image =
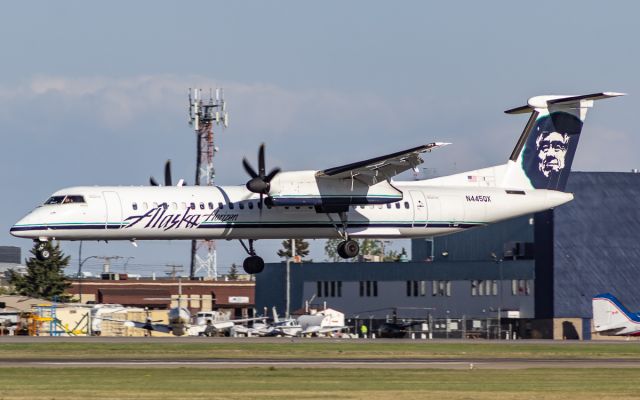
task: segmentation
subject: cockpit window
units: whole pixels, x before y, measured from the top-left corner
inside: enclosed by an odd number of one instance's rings
[[[52,196],[44,203],[45,205],[60,204],[62,203],[65,197],[66,196]]]
[[[67,195],[63,202],[64,204],[73,203],[85,203],[85,200],[83,196],[77,195]]]
[[[69,195],[67,196],[53,196],[48,199],[45,203],[45,205],[65,204],[76,203],[85,203],[85,200],[83,196],[77,195]]]

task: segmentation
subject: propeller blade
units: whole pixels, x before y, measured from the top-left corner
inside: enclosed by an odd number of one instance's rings
[[[281,170],[280,168],[276,167],[264,178],[265,182],[270,182]]]
[[[169,187],[172,186],[171,167],[171,160],[167,160],[165,164],[164,178],[165,180],[165,186]]]
[[[243,159],[242,163],[246,172],[250,175],[252,179],[258,177],[258,175],[249,163],[246,158],[243,158]]]
[[[266,177],[265,176],[265,147],[264,143],[262,143],[259,149],[258,159],[259,171],[259,176],[262,178]]]
[[[157,182],[153,176],[151,178],[150,176],[149,182],[151,186],[159,186],[158,182]]]

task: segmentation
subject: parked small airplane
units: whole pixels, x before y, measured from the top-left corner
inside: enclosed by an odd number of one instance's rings
[[[281,172],[277,167],[266,173],[264,145],[259,150],[257,172],[245,158],[242,165],[251,178],[244,186],[183,186],[182,181],[173,187],[167,178],[165,187],[74,187],[60,190],[10,228],[11,234],[41,242],[49,240],[129,240],[135,244],[137,240],[211,239],[239,239],[248,254],[242,265],[247,273],[255,274],[263,270],[265,261],[255,253],[253,242],[259,239],[305,238],[343,238],[337,252],[344,258],[354,258],[359,252],[358,238],[414,238],[444,235],[559,206],[573,199],[573,195],[564,191],[587,111],[596,100],[618,96],[622,93],[605,92],[578,96],[538,96],[529,99],[527,105],[505,111],[509,114],[529,113],[530,117],[506,164],[427,180],[402,182],[392,181],[393,177],[422,163],[421,154],[449,144],[434,142],[379,157],[322,170]],[[47,246],[40,244],[37,254],[40,259],[50,256]]]
[[[280,319],[274,306],[272,307],[273,319],[271,324],[261,323],[255,323],[253,327],[248,327],[238,326],[234,327],[234,334],[260,336],[300,336],[319,335],[333,333],[342,331],[348,328],[344,323],[344,315],[331,310],[326,310],[318,311],[314,314],[308,314],[302,315],[296,318],[292,317]],[[342,318],[336,316],[338,313]]]
[[[616,297],[609,293],[605,293],[594,296],[592,300],[593,314],[593,323],[595,331],[602,335],[640,336],[640,313],[630,312]]]
[[[215,311],[198,313],[194,321],[191,313],[188,308],[181,305],[185,300],[182,295],[182,285],[179,281],[179,293],[177,299],[169,298],[147,298],[147,300],[177,300],[177,306],[169,309],[168,314],[168,323],[166,324],[161,321],[153,321],[148,315],[144,322],[128,320],[119,320],[102,317],[93,317],[97,319],[120,322],[127,326],[146,330],[150,337],[153,331],[165,333],[170,333],[176,336],[193,336],[210,335],[211,331],[228,329],[233,326],[240,323],[258,320],[263,318],[228,319],[221,313]]]

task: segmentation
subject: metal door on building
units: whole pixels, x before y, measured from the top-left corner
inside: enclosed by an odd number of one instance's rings
[[[424,194],[420,191],[409,191],[410,196],[413,204],[413,227],[426,227],[428,214],[426,202]]]
[[[119,196],[116,192],[108,191],[104,191],[103,195],[106,207],[106,216],[105,227],[107,228],[116,226],[116,229],[121,227],[122,219],[122,207],[121,202]]]

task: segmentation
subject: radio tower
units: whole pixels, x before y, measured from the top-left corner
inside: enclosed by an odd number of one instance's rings
[[[223,98],[223,91],[220,87],[215,92],[215,100],[211,88],[208,101],[203,101],[201,89],[189,89],[189,123],[193,128],[196,134],[197,158],[196,166],[195,185],[205,185],[210,186],[214,185],[215,171],[213,164],[213,158],[217,149],[214,144],[214,125],[220,126],[224,128],[228,127],[228,114],[226,110],[226,104]],[[191,251],[190,279],[194,279],[197,273],[204,269],[207,278],[216,280],[218,276],[217,269],[216,251],[215,240],[192,240]]]

